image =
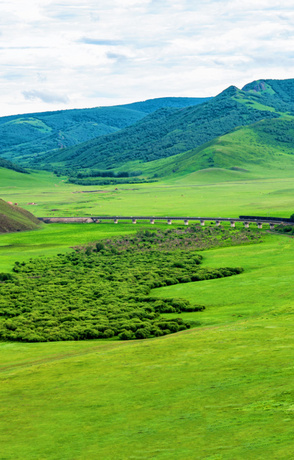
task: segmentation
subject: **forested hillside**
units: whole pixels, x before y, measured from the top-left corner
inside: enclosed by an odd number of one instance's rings
[[[18,159],[24,163],[31,157],[44,152],[60,151],[64,149],[100,136],[113,133],[130,125],[143,118],[149,113],[163,107],[184,107],[201,103],[209,98],[160,98],[126,105],[109,107],[100,107],[89,109],[81,109],[65,110],[52,112],[36,113],[5,117],[0,117],[0,134],[1,140],[0,153],[9,159]]]
[[[163,109],[159,110],[133,125],[117,133],[99,138],[55,154],[44,156],[41,166],[46,167],[47,163],[78,167],[96,167],[104,169],[117,167],[129,161],[135,161],[147,162],[181,153],[202,145],[217,137],[225,134],[240,126],[248,125],[264,119],[273,119],[281,116],[280,109],[287,110],[292,114],[293,106],[291,96],[289,94],[289,102],[280,99],[277,93],[273,96],[266,91],[258,93],[254,91],[241,91],[234,87],[230,87],[216,97],[201,105],[182,109]],[[35,166],[39,166],[39,159],[35,159]]]
[[[278,159],[271,154],[281,149],[291,156],[294,145],[291,132],[294,115],[294,79],[289,80],[259,80],[245,85],[242,90],[232,86],[213,98],[161,98],[114,107],[54,112],[39,114],[37,119],[32,115],[25,115],[21,117],[5,117],[0,120],[0,131],[3,135],[3,147],[5,158],[14,158],[23,165],[38,169],[55,169],[70,174],[78,174],[78,170],[86,170],[82,178],[99,176],[107,177],[104,171],[119,170],[118,175],[125,171],[137,176],[152,169],[157,176],[186,170],[188,171],[216,167],[232,168],[248,161],[258,164],[269,160],[267,155],[272,155],[270,162]],[[235,151],[228,152],[224,146],[227,134],[234,133],[236,129],[244,126],[255,126],[250,131],[255,140],[248,141],[248,131],[242,130],[227,142]],[[158,172],[152,165],[146,167],[146,163],[167,159],[160,167]],[[33,137],[30,142],[20,143],[21,138]],[[116,177],[117,172],[110,171],[110,177]],[[275,122],[279,118],[283,123]]]
[[[8,160],[6,160],[0,157],[0,167],[3,168],[10,169],[19,172],[28,174],[28,171],[20,166],[15,164]]]

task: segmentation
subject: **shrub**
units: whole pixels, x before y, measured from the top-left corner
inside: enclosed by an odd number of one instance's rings
[[[2,281],[5,282],[3,281],[13,280],[13,275],[9,273],[2,273],[4,272],[0,273],[0,281]]]
[[[149,337],[150,337],[150,330],[146,328],[141,328],[143,329],[138,329],[135,333],[136,340],[137,339],[145,339]]]
[[[132,331],[128,330],[123,330],[118,336],[120,340],[130,340],[134,338],[134,335]]]

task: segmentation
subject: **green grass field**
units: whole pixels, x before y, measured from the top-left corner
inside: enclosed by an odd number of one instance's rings
[[[243,172],[211,168],[211,169],[196,172],[183,176],[176,176],[163,182],[144,184],[128,184],[116,186],[85,187],[66,183],[63,178],[59,178],[48,172],[36,172],[29,175],[22,174],[9,170],[0,171],[1,182],[0,189],[0,195],[4,200],[14,202],[38,216],[125,215],[171,215],[235,217],[241,215],[263,215],[290,216],[293,212],[293,198],[294,188],[292,176],[289,171],[280,171],[278,176],[269,169],[263,177],[254,179]],[[28,205],[33,202],[37,205]]]
[[[153,296],[183,297],[206,306],[205,312],[181,314],[195,323],[192,330],[155,339],[127,342],[109,341],[58,342],[34,344],[0,343],[0,418],[1,460],[19,460],[173,459],[234,460],[289,459],[294,456],[293,428],[294,416],[293,368],[294,310],[293,277],[294,240],[290,236],[264,234],[262,244],[204,251],[204,267],[244,266],[244,273],[233,277],[154,289]],[[138,214],[236,217],[241,214],[288,216],[294,212],[293,197],[294,187],[290,171],[266,171],[262,177],[258,175],[212,168],[152,184],[125,185],[105,187],[85,187],[68,184],[47,171],[25,175],[6,170],[1,170],[0,195],[4,200],[15,202],[37,215],[107,215]],[[35,231],[0,235],[0,271],[10,271],[15,260],[20,261],[39,256],[49,256],[69,250],[73,246],[107,237],[130,233],[150,225],[121,222],[96,224],[48,224]],[[95,189],[98,193],[80,193]]]
[[[180,296],[208,305],[204,312],[195,314],[202,325],[191,330],[151,340],[124,342],[98,341],[31,344],[1,343],[0,421],[2,445],[0,457],[6,460],[25,459],[181,459],[288,459],[294,456],[293,429],[294,415],[293,368],[293,328],[294,296],[292,287],[294,271],[293,264],[294,249],[292,237],[265,234],[260,245],[216,249],[203,252],[205,266],[243,265],[245,272],[235,277],[193,283],[154,290],[153,295]]]

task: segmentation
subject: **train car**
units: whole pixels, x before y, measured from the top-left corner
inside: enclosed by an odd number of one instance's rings
[[[239,216],[239,219],[244,220],[260,222],[267,222],[288,223],[292,223],[294,226],[294,219],[288,218],[275,217],[249,216]]]

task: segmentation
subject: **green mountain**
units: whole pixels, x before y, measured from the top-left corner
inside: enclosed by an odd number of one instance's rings
[[[140,120],[150,113],[162,107],[184,107],[201,103],[210,98],[160,98],[131,104],[109,107],[101,107],[89,109],[79,109],[19,115],[0,118],[0,135],[1,139],[0,154],[8,159],[21,160],[24,164],[30,158],[38,154],[46,152],[62,151],[64,149],[100,136],[116,132]]]
[[[219,176],[221,170],[225,178],[242,178],[267,175],[271,172],[283,170],[293,174],[294,170],[294,119],[278,118],[276,119],[266,119],[244,127],[237,128],[230,133],[219,137],[195,149],[170,157],[141,165],[144,174],[153,175],[160,177],[188,175],[197,171],[202,171],[213,176],[216,170]]]
[[[15,205],[10,204],[1,199],[0,200],[0,233],[14,232],[21,231],[36,229],[40,224],[39,220],[35,217],[29,212]]]
[[[48,164],[78,168],[94,168],[107,169],[118,168],[130,161],[147,162],[172,156],[200,146],[239,127],[255,123],[264,119],[272,119],[294,116],[294,80],[263,80],[246,85],[242,90],[232,86],[214,98],[200,105],[181,109],[171,108],[160,109],[134,124],[116,133],[94,139],[90,141],[62,151],[36,158],[34,163],[35,167],[48,167]]]

